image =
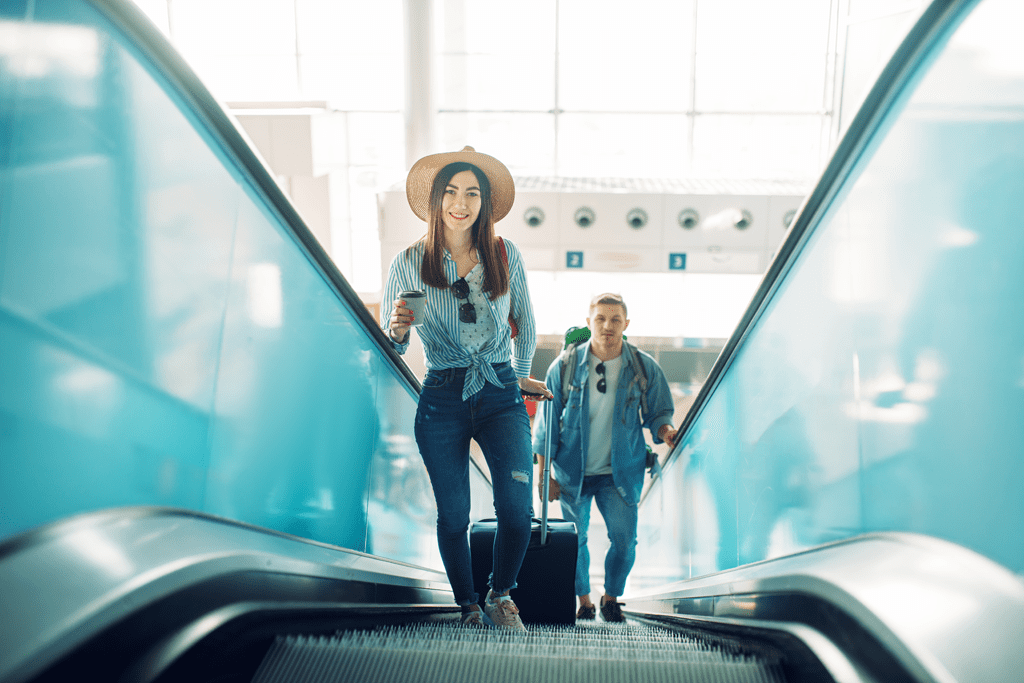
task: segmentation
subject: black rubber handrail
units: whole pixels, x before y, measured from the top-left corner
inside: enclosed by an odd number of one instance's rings
[[[933,0],[901,43],[869,92],[812,191],[801,204],[788,233],[743,316],[721,352],[679,428],[680,439],[676,443],[681,443],[721,381],[743,343],[757,322],[810,236],[825,216],[841,187],[869,145],[879,127],[937,41],[949,33],[979,0]],[[679,456],[678,445],[669,456],[669,461]]]
[[[338,269],[240,132],[235,122],[168,41],[143,12],[128,0],[88,0],[141,51],[149,63],[174,90],[176,95],[191,108],[191,113],[206,125],[206,131],[218,141],[242,174],[250,179],[255,188],[291,234],[323,277],[355,314],[379,348],[406,381],[413,392],[418,395],[421,388],[420,381],[392,346],[357,294]]]

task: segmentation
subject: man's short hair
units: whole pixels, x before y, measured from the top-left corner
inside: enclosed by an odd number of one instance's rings
[[[623,316],[628,319],[628,309],[621,295],[613,293],[604,293],[596,296],[591,300],[588,315],[592,314],[593,311],[596,306],[601,304],[610,305],[617,305],[623,307]]]

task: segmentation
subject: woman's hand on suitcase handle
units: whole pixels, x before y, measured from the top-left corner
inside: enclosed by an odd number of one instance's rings
[[[528,400],[541,401],[553,399],[553,395],[548,389],[545,383],[530,377],[520,377],[518,381],[523,397]]]

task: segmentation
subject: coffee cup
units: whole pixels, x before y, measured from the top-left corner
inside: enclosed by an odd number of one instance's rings
[[[406,302],[404,307],[412,311],[413,316],[413,320],[411,324],[413,326],[421,325],[424,319],[426,295],[424,291],[420,290],[408,290],[399,293],[398,298]]]

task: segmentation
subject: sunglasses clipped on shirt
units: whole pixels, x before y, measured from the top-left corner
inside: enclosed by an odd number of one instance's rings
[[[606,369],[603,362],[601,362],[596,365],[595,370],[600,376],[600,377],[596,385],[598,391],[603,394],[606,392],[607,386],[605,377],[604,377]]]
[[[458,300],[467,300],[459,308],[459,316],[460,322],[467,323],[475,323],[477,318],[474,304],[468,301],[469,290],[469,286],[465,278],[461,278],[455,282],[451,286],[453,293]]]

